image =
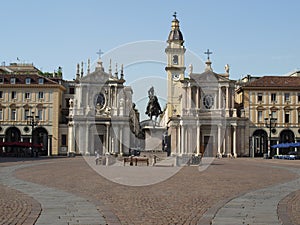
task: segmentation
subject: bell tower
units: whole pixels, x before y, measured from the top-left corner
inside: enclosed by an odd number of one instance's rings
[[[167,112],[169,118],[173,116],[181,115],[181,90],[182,85],[181,81],[184,80],[185,64],[184,59],[184,55],[186,50],[183,44],[184,43],[183,36],[180,30],[179,25],[179,21],[175,12],[173,16],[174,18],[172,21],[171,31],[170,31],[167,42],[168,44],[165,50],[167,57],[167,65],[165,69],[167,73],[167,83],[168,87],[167,94]]]

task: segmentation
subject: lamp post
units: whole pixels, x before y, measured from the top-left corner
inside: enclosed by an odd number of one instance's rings
[[[268,129],[269,127],[269,134],[268,143],[268,147],[267,158],[271,157],[270,156],[271,146],[271,138],[272,128],[275,128],[276,126],[276,124],[277,118],[273,118],[272,115],[272,113],[270,113],[268,118],[265,118],[265,125]]]
[[[33,111],[31,116],[27,116],[27,124],[31,126],[31,154],[32,158],[34,155],[33,148],[34,150],[33,146],[34,148],[33,143],[33,133],[34,127],[38,125],[39,119],[38,121],[39,117],[40,116],[34,116],[35,113]],[[38,156],[37,152],[35,156],[38,157]]]

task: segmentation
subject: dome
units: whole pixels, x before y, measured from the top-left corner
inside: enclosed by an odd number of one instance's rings
[[[168,40],[171,41],[178,40],[183,41],[183,36],[180,30],[179,29],[177,30],[171,30],[169,35]]]
[[[168,37],[168,41],[183,41],[183,36],[180,30],[179,25],[179,20],[177,20],[176,15],[175,13],[174,18],[172,22],[172,28],[170,32]]]

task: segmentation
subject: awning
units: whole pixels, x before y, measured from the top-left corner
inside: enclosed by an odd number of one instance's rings
[[[297,143],[281,143],[274,145],[270,146],[273,148],[283,148],[296,147],[300,147],[300,142],[295,142]]]
[[[32,147],[32,143],[28,142],[0,142],[0,147],[29,147],[27,148]],[[37,148],[41,148],[44,146],[41,144],[33,144],[33,147]]]

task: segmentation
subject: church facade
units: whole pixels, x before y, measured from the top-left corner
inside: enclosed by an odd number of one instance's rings
[[[188,76],[185,76],[185,51],[183,35],[180,30],[178,18],[174,15],[171,30],[167,42],[167,46],[165,50],[167,57],[167,64],[166,68],[168,88],[167,105],[166,109],[162,118],[162,124],[167,127],[168,133],[168,147],[171,154],[176,155],[192,154],[208,156],[243,156],[248,154],[248,148],[249,144],[247,130],[247,120],[238,116],[235,107],[234,95],[235,91],[235,81],[229,78],[229,66],[225,65],[225,74],[214,73],[209,56],[212,52],[205,52],[208,56],[205,70],[201,73],[195,73],[191,64],[189,68]]]
[[[68,144],[68,150],[69,154],[94,155],[97,151],[100,155],[109,154],[121,154],[128,153],[131,146],[135,144],[135,137],[134,128],[137,124],[138,114],[132,103],[132,88],[124,85],[125,80],[122,67],[118,75],[118,68],[113,75],[110,64],[109,72],[105,72],[100,57],[94,72],[89,72],[84,76],[79,74],[79,64],[77,70],[75,90],[76,88],[74,99],[70,99],[70,103],[68,131],[69,135]]]

